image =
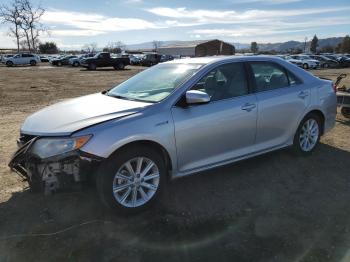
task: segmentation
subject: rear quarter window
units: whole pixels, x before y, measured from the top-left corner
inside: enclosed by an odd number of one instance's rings
[[[297,77],[293,73],[289,71],[284,67],[276,63],[272,62],[259,61],[257,62],[249,62],[252,71],[254,82],[255,80],[255,88],[256,92],[260,92],[277,89],[291,86],[301,84],[301,80]]]

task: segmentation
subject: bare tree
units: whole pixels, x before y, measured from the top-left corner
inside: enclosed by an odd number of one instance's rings
[[[20,49],[20,39],[22,38],[22,34],[20,30],[22,22],[21,17],[21,12],[19,2],[18,0],[14,0],[10,5],[0,5],[0,21],[3,23],[10,24],[9,33],[10,36],[14,36],[16,39],[17,49],[18,53]]]
[[[95,53],[97,50],[97,43],[88,43],[90,44],[86,44],[82,47],[82,51],[88,53]]]
[[[26,38],[28,34],[30,39],[30,41],[29,42],[27,38],[29,50],[32,46],[33,50],[37,50],[37,47],[39,43],[39,40],[40,32],[42,32],[46,30],[40,22],[41,17],[42,17],[46,10],[39,5],[34,7],[30,1],[31,0],[17,0],[20,4],[21,11],[22,27],[25,32]]]
[[[36,50],[39,42],[39,38],[40,32],[45,31],[44,27],[40,22],[40,20],[45,11],[41,6],[35,6],[28,0],[12,0],[11,4],[5,5],[6,4],[0,5],[0,21],[10,25],[10,31],[9,35],[16,37],[17,49],[18,53],[21,45],[26,42],[27,46],[30,51],[33,49]],[[21,41],[24,36],[25,42]]]
[[[117,42],[109,42],[106,47],[103,48],[103,51],[107,52],[116,53],[121,53],[124,49],[125,51],[126,46],[123,42],[119,41]]]
[[[161,43],[163,42],[155,40],[152,42],[154,51],[157,52],[159,47],[163,44]]]

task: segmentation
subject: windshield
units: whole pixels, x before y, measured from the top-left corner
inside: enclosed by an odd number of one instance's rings
[[[149,102],[158,102],[170,95],[170,93],[182,84],[187,78],[195,73],[203,65],[197,64],[159,64],[138,74],[117,86],[108,92],[107,95],[133,100],[137,100]]]

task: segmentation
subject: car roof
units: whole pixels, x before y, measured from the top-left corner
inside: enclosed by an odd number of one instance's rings
[[[210,64],[222,61],[266,61],[267,59],[270,61],[279,61],[283,60],[283,59],[279,57],[273,56],[257,55],[259,56],[221,56],[201,57],[180,59],[178,59],[166,62],[164,63],[173,64],[171,63],[186,64]]]

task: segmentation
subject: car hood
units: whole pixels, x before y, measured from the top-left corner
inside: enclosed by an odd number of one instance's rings
[[[21,133],[33,135],[53,136],[68,135],[76,131],[89,126],[113,119],[122,117],[139,112],[151,104],[149,103],[139,102],[119,99],[99,93],[68,100],[49,106],[29,116],[24,122],[21,128]]]

